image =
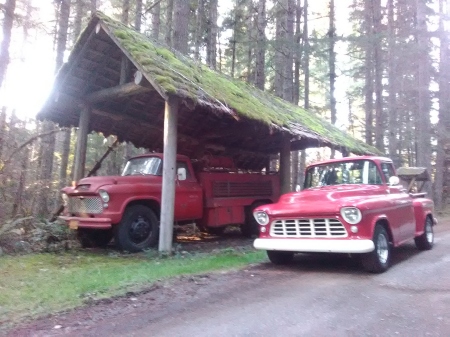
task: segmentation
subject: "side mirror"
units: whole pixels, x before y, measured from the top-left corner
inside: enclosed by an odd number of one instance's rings
[[[186,168],[180,167],[182,168],[178,168],[177,173],[177,179],[181,181],[186,180],[187,175],[186,172]]]
[[[297,184],[295,187],[295,191],[297,192],[301,191],[301,185]]]
[[[395,176],[391,176],[389,179],[389,186],[392,186],[399,185],[400,181],[399,177]]]

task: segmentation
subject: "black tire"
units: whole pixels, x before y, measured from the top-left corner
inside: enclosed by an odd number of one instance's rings
[[[106,247],[110,242],[113,236],[113,229],[104,229],[106,230],[101,229],[79,228],[77,231],[77,238],[83,248],[101,247],[102,248]]]
[[[240,227],[241,233],[244,237],[250,238],[259,236],[260,228],[259,224],[258,224],[253,215],[253,211],[258,207],[265,204],[269,204],[266,202],[257,201],[247,208],[246,214],[245,217],[245,223]]]
[[[434,244],[434,240],[433,223],[430,217],[427,217],[425,221],[424,228],[424,233],[414,239],[417,249],[422,250],[431,250]]]
[[[205,227],[204,230],[206,233],[219,236],[223,234],[226,228],[226,226],[221,226],[223,227]]]
[[[285,265],[291,263],[293,259],[294,254],[293,252],[279,251],[267,251],[267,254],[269,259],[273,264],[280,265]]]
[[[390,268],[391,254],[391,247],[388,234],[385,228],[381,224],[376,224],[372,241],[373,240],[375,247],[374,251],[361,255],[361,262],[364,269],[369,272],[376,273],[381,273],[385,271]]]
[[[159,222],[157,217],[151,209],[143,205],[135,205],[127,208],[123,216],[121,221],[118,225],[115,232],[115,240],[119,249],[130,252],[137,252],[154,247],[157,245],[159,237]]]

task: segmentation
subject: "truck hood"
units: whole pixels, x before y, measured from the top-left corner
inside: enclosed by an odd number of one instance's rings
[[[161,182],[162,178],[161,176],[147,175],[135,175],[131,176],[109,176],[89,177],[81,179],[78,183],[75,188],[66,188],[63,190],[67,193],[95,193],[102,187],[110,185],[123,185],[128,184],[132,185],[137,184],[150,184],[154,183]]]
[[[272,216],[306,215],[319,214],[323,215],[338,214],[342,206],[354,206],[364,208],[364,203],[373,198],[377,198],[381,195],[386,194],[386,187],[381,185],[356,185],[336,185],[313,188],[293,193],[288,193],[281,196],[279,201],[275,204],[263,205],[257,209],[265,211]]]

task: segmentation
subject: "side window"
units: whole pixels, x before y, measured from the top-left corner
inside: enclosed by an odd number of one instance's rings
[[[392,163],[381,163],[381,166],[382,172],[385,178],[386,182],[389,182],[389,178],[392,176],[395,176],[395,171],[393,166]]]
[[[177,172],[179,172],[179,169],[184,169],[185,173],[185,175],[186,179],[190,179],[191,177],[189,169],[188,171],[188,166],[186,162],[182,161],[178,162],[177,163]]]
[[[376,164],[370,161],[369,164],[369,175],[368,184],[377,185],[378,185],[382,184],[382,180],[378,169],[377,168]]]

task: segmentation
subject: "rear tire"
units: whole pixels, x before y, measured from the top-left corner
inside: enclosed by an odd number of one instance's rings
[[[291,263],[293,259],[294,254],[293,252],[279,251],[267,251],[267,254],[269,259],[273,264],[280,265],[285,265]]]
[[[374,231],[373,240],[375,247],[374,251],[361,255],[361,262],[364,269],[369,272],[376,273],[381,273],[385,271],[390,267],[391,255],[391,247],[389,241],[389,237],[387,232],[385,228],[381,225],[377,224]]]
[[[155,214],[149,207],[142,205],[135,205],[129,207],[126,209],[121,221],[117,227],[115,233],[115,240],[119,249],[131,252],[137,252],[154,247],[157,245],[159,237],[159,221]]]
[[[422,250],[431,250],[434,244],[434,240],[433,223],[430,217],[427,217],[425,221],[424,228],[424,233],[414,239],[417,249]]]
[[[223,227],[205,227],[205,231],[209,234],[220,236],[223,235],[224,232],[226,228],[226,226],[221,226]]]

